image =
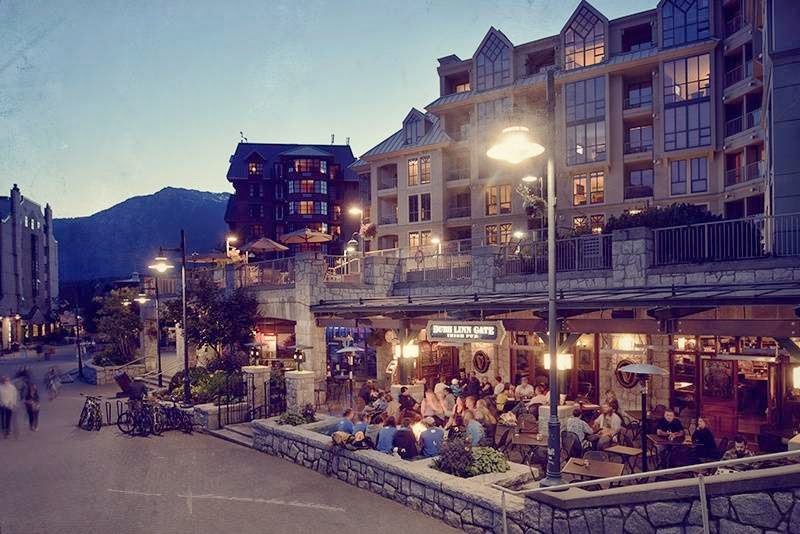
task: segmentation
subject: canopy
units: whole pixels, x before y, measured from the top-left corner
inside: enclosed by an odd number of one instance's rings
[[[336,351],[338,353],[349,353],[364,352],[364,349],[361,348],[356,346],[346,346],[342,348],[341,348]]]
[[[288,233],[280,236],[280,241],[286,244],[302,244],[323,243],[333,240],[332,236],[321,232],[312,230],[308,228],[303,229]]]
[[[288,250],[288,247],[281,244],[266,237],[262,237],[258,239],[250,242],[242,246],[240,250],[244,252],[266,253],[273,252],[283,252]]]

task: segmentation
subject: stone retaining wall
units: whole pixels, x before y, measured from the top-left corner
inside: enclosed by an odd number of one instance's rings
[[[220,417],[219,415],[220,407],[213,403],[198,404],[194,406],[194,423],[205,429],[212,430],[218,430],[220,427]],[[221,408],[223,411],[222,419],[224,424],[232,424],[244,422],[249,419],[249,405],[246,401],[228,405],[227,408],[224,404]]]
[[[117,373],[124,367],[124,371],[132,378],[146,374],[145,363],[125,366],[98,366],[90,362],[84,364],[83,372],[84,380],[88,383],[98,385],[106,385],[115,383],[114,376]]]

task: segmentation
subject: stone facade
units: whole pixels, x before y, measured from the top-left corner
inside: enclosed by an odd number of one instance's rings
[[[98,366],[90,362],[83,363],[83,373],[85,382],[96,385],[106,385],[115,383],[115,375],[122,370],[132,378],[144,375],[146,371],[144,364],[136,364],[124,366]]]
[[[314,392],[315,374],[310,371],[290,371],[285,373],[286,387],[286,402],[287,410],[299,412],[308,404],[315,405]]]

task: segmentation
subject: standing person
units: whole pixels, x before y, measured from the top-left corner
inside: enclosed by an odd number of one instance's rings
[[[28,416],[29,426],[30,430],[35,432],[38,431],[38,421],[40,406],[38,387],[35,383],[31,382],[26,386],[24,398],[23,398]]]
[[[60,380],[58,374],[55,367],[51,367],[48,371],[45,376],[45,382],[48,392],[48,396],[50,401],[54,400],[58,395],[59,390],[60,386]]]
[[[3,376],[0,380],[0,430],[6,438],[10,435],[13,415],[13,411],[17,405],[19,395],[17,389],[8,376]]]

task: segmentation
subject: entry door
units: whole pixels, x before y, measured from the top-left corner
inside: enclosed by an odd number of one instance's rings
[[[731,437],[737,433],[737,406],[736,383],[737,366],[735,361],[711,359],[702,359],[701,380],[701,413],[716,436],[720,437],[724,436]]]

